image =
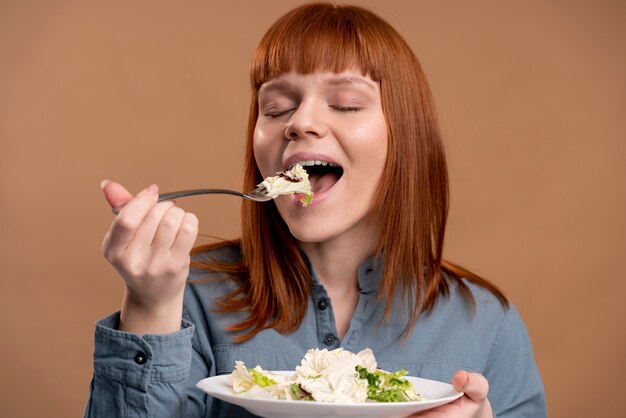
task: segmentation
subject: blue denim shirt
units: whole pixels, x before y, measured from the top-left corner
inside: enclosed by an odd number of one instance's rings
[[[406,322],[405,303],[399,293],[393,302],[391,320],[385,324],[381,322],[385,306],[376,297],[381,272],[370,259],[360,266],[358,274],[360,293],[357,307],[351,320],[350,327],[342,341],[338,340],[332,305],[326,291],[313,270],[313,283],[306,315],[298,330],[287,336],[270,329],[264,330],[243,344],[233,343],[233,334],[224,331],[225,327],[243,318],[243,314],[218,314],[210,311],[216,299],[234,288],[232,280],[204,283],[187,283],[181,331],[166,335],[139,335],[118,331],[119,313],[97,322],[95,333],[94,373],[85,417],[95,418],[126,417],[253,417],[250,413],[234,405],[212,398],[195,387],[196,383],[206,377],[231,373],[236,360],[241,360],[251,367],[259,365],[268,370],[294,370],[308,349],[317,347],[331,349],[339,347],[356,352],[368,347],[373,350],[380,368],[390,370],[407,369],[410,375],[447,382],[458,369],[482,373],[490,382],[489,399],[497,417],[546,417],[546,405],[542,382],[534,361],[532,349],[524,324],[514,306],[506,310],[494,296],[483,288],[469,284],[477,303],[475,314],[454,286],[449,297],[441,298],[433,312],[418,319],[407,341],[403,341],[403,333]],[[211,277],[209,272],[193,270],[189,276],[193,279]]]

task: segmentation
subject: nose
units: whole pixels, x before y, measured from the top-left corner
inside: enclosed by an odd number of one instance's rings
[[[294,140],[304,138],[320,138],[326,135],[327,128],[324,120],[323,111],[317,104],[310,102],[302,102],[296,110],[291,116],[287,123],[285,131],[285,138],[289,140]]]

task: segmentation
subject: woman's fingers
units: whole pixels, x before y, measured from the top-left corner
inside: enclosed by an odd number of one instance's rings
[[[152,253],[152,245],[155,236],[164,216],[175,204],[171,201],[166,201],[155,204],[152,208],[146,215],[134,235],[131,241],[128,244],[126,248],[129,254],[145,253]]]
[[[198,233],[198,226],[199,222],[197,217],[191,213],[185,213],[185,215],[176,239],[172,247],[172,255],[175,257],[181,257],[186,256],[188,261],[188,259],[190,252],[194,244]]]
[[[477,403],[484,401],[487,397],[489,389],[489,385],[487,379],[483,376],[481,374],[468,372],[463,370],[460,370],[455,373],[452,380],[452,384],[455,389],[460,392],[464,392],[464,394],[472,400]]]
[[[152,244],[153,253],[157,256],[164,253],[169,253],[172,246],[173,245],[186,213],[180,207],[173,206],[163,216],[154,236]]]
[[[138,194],[137,196],[124,205],[120,212],[116,217],[111,228],[109,238],[109,246],[113,248],[125,248],[129,243],[142,223],[144,219],[157,202],[158,196],[158,186],[152,185]]]
[[[437,418],[441,417],[452,418],[483,418],[492,417],[493,413],[488,399],[487,398],[489,387],[487,379],[480,374],[459,370],[454,375],[452,379],[452,384],[455,390],[459,392],[464,392],[464,396],[452,402],[417,414],[411,415],[411,417],[430,418]]]

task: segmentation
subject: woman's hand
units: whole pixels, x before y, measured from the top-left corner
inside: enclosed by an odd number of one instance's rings
[[[170,333],[180,329],[184,288],[189,271],[190,259],[190,252],[195,242],[198,230],[198,221],[195,215],[186,212],[169,201],[157,203],[158,193],[158,186],[152,185],[134,197],[120,184],[105,180],[101,185],[106,199],[113,208],[121,208],[104,239],[102,249],[104,256],[116,269],[124,280],[126,287],[120,320],[120,329],[140,334],[153,333]]]
[[[485,377],[480,374],[467,372],[463,370],[458,370],[452,378],[452,384],[455,390],[459,392],[464,392],[464,395],[455,401],[417,414],[411,415],[411,417],[428,418],[448,417],[453,418],[493,418],[493,413],[489,401],[487,398],[489,388],[489,384]]]

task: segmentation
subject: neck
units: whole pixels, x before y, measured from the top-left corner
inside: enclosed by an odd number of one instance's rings
[[[327,288],[342,289],[348,290],[353,289],[358,289],[358,269],[363,261],[374,254],[376,247],[375,234],[369,234],[373,236],[366,237],[362,236],[358,237],[351,237],[351,239],[339,238],[317,243],[301,243],[300,246],[306,254],[316,271],[321,283]]]

